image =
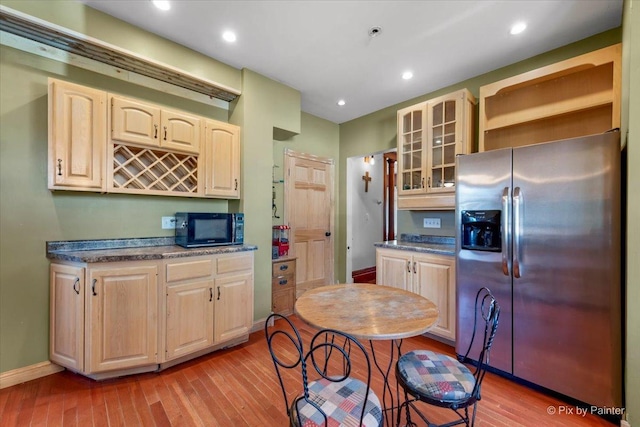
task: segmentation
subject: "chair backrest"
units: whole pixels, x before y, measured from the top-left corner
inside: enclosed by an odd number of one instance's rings
[[[310,385],[316,384],[320,381],[337,384],[349,379],[355,378],[366,385],[365,397],[370,394],[371,365],[367,351],[357,339],[341,331],[326,329],[316,332],[310,343],[310,349],[305,353],[300,333],[289,319],[279,314],[272,314],[267,319],[265,326],[265,335],[283,395],[288,417],[298,417],[298,425],[303,425],[300,408],[306,406],[310,405],[318,411],[320,419],[324,420],[323,425],[327,426],[329,417],[316,402],[310,392]],[[361,426],[367,410],[367,403],[363,401],[361,411],[357,408]],[[287,392],[287,384],[291,388],[293,384],[298,385],[292,401],[287,397],[293,395]],[[299,380],[294,383],[291,379],[290,370],[295,370]],[[273,323],[274,327],[268,326]]]
[[[290,416],[290,410],[291,406],[288,399],[287,386],[283,377],[285,371],[292,370],[296,370],[300,372],[300,378],[304,377],[304,362],[303,343],[300,335],[297,329],[289,319],[279,314],[274,313],[269,316],[265,323],[265,335],[271,357],[273,361],[276,372],[284,399],[287,415]]]
[[[304,392],[299,402],[305,401],[315,407],[322,415],[326,426],[327,424],[327,414],[309,397],[309,383],[313,381],[326,380],[333,383],[340,383],[346,380],[355,379],[366,386],[363,396],[369,396],[371,379],[371,365],[368,353],[364,346],[354,337],[341,331],[330,329],[323,329],[316,333],[311,341],[310,348],[304,359],[305,364]],[[367,402],[365,397],[358,415],[359,425],[363,425],[363,420],[367,411]]]
[[[488,288],[482,287],[477,291],[475,302],[475,311],[472,338],[463,359],[467,359],[476,337],[477,328],[479,322],[484,323],[484,330],[482,338],[480,353],[477,359],[476,369],[474,373],[476,380],[475,386],[471,397],[479,401],[481,384],[490,361],[490,352],[496,333],[499,321],[500,307],[496,299]]]

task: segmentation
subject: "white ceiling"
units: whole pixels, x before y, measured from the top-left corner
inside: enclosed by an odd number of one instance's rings
[[[344,1],[282,0],[228,1],[172,0],[170,11],[160,11],[148,0],[80,0],[87,5],[193,49],[238,69],[247,68],[301,91],[302,111],[340,124],[375,111],[519,61],[621,25],[623,0],[446,0],[378,1],[358,0]],[[517,36],[509,35],[509,27],[517,21],[526,21],[527,31]],[[224,42],[220,35],[227,29],[237,32],[237,41],[231,44]],[[381,33],[374,38],[367,35],[372,26],[382,27]],[[403,80],[400,75],[407,70],[414,72],[413,80]],[[347,102],[342,108],[336,104],[340,98]]]

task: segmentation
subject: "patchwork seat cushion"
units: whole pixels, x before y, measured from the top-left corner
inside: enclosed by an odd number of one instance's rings
[[[454,402],[466,399],[470,397],[476,382],[474,376],[466,366],[449,356],[425,350],[418,350],[409,352],[401,356],[397,362],[399,375],[409,389],[415,391],[414,393],[426,398],[443,402]]]
[[[327,427],[350,426],[358,426],[363,405],[365,401],[366,383],[350,378],[339,382],[333,382],[323,379],[309,383],[309,399],[319,406],[327,415]],[[382,425],[382,413],[380,401],[370,389],[366,399],[365,414],[361,425],[365,427],[377,427]],[[297,405],[302,423],[299,427],[325,427],[324,419],[321,413],[314,407],[302,399]],[[294,407],[293,409],[292,418],[297,425],[297,415]]]

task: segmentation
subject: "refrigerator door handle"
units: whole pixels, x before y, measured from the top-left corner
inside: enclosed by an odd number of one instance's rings
[[[509,187],[504,187],[502,195],[502,237],[502,271],[505,276],[510,276],[510,257],[511,227],[511,216],[510,212],[511,206],[511,196]]]
[[[522,213],[523,195],[520,187],[515,187],[513,195],[513,274],[515,278],[521,278],[520,245],[520,241],[522,234],[522,224],[521,217]]]

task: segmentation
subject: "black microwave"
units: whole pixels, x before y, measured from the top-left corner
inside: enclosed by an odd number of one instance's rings
[[[176,221],[175,238],[176,244],[186,248],[193,247],[213,246],[222,245],[238,245],[243,244],[244,238],[244,213],[196,213],[178,212],[175,216]]]

